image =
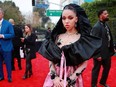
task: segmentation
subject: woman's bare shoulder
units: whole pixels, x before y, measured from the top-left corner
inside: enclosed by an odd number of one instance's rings
[[[61,34],[60,35],[59,33],[58,38],[61,38],[65,36],[65,33]]]

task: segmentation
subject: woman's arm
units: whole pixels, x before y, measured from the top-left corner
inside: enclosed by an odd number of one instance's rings
[[[56,74],[55,67],[54,63],[50,61],[49,62],[50,74],[53,75],[51,74]]]
[[[79,75],[83,72],[87,65],[87,61],[86,61],[82,63],[76,70],[70,77],[70,79],[76,79],[78,75]]]
[[[53,62],[49,61],[49,65],[51,78],[53,81],[54,87],[63,87],[63,83],[60,81],[62,81],[58,76],[56,73],[55,66],[55,64]]]
[[[84,71],[87,66],[87,61],[84,62],[79,66],[78,67],[74,73],[69,77],[67,79],[68,85],[73,85],[80,74]]]

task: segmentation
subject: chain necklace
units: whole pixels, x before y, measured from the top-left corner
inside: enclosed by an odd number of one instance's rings
[[[67,32],[65,33],[69,36],[71,36],[77,34],[79,33],[77,32],[71,33]]]
[[[70,33],[66,32],[65,35],[66,37],[65,38],[71,39],[69,38],[76,37],[74,36],[80,34],[78,32]],[[57,45],[60,45],[64,42],[68,42],[67,41],[68,40],[63,40],[62,42],[62,39],[60,37],[57,42]],[[67,43],[69,43],[69,44],[73,43],[71,42],[73,41]]]

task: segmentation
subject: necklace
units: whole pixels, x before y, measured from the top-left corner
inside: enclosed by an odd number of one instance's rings
[[[79,33],[78,32],[68,33],[70,32],[65,32],[62,37],[63,38],[58,38],[57,43],[57,45],[61,46],[64,45],[68,45],[75,42],[77,39]]]
[[[71,36],[77,34],[79,33],[77,32],[71,33],[67,32],[65,33],[69,36]]]

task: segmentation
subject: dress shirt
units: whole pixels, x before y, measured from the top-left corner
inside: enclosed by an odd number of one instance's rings
[[[0,32],[1,34],[1,29],[3,20],[2,18],[0,21]]]

